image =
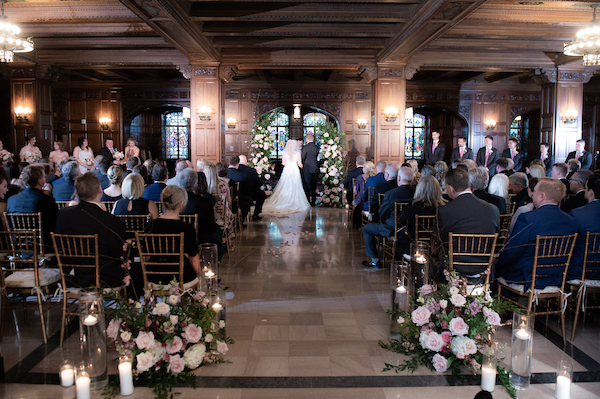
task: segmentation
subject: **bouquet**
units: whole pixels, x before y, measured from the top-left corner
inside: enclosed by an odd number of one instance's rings
[[[25,160],[27,163],[32,164],[36,163],[41,159],[41,155],[40,155],[36,153],[32,153],[32,154],[26,157]]]
[[[120,354],[128,354],[133,358],[134,377],[136,381],[142,380],[152,387],[156,398],[166,399],[175,384],[180,382],[194,385],[195,378],[191,372],[203,364],[218,363],[225,362],[222,358],[228,350],[228,345],[234,342],[219,335],[219,331],[225,328],[225,320],[215,321],[216,313],[210,305],[209,299],[203,291],[179,291],[177,283],[173,281],[168,287],[172,287],[161,296],[161,302],[152,298],[138,301],[115,298],[115,305],[106,310],[110,321],[106,331],[108,336],[115,344]],[[114,381],[107,389],[106,395],[114,397],[118,392],[118,381]]]
[[[467,367],[475,374],[480,370],[483,355],[490,352],[493,345],[492,336],[501,324],[500,314],[509,309],[510,305],[491,297],[488,292],[477,295],[467,295],[467,283],[465,279],[445,270],[444,272],[448,283],[435,289],[433,285],[425,285],[420,288],[418,298],[411,300],[416,307],[412,312],[400,311],[393,315],[402,328],[399,340],[391,340],[389,344],[380,342],[380,346],[385,349],[412,357],[398,365],[385,364],[384,371],[392,370],[399,371],[410,370],[414,372],[420,364],[438,372],[445,372],[449,370],[455,375],[460,375],[461,367]],[[501,382],[511,396],[515,395],[514,387],[510,384],[507,371],[497,366]]]
[[[115,149],[113,155],[113,159],[119,161],[123,159],[124,157],[124,153],[121,151]]]
[[[13,157],[14,154],[8,151],[3,149],[4,150],[0,150],[0,153],[1,159],[4,163],[5,162],[9,160]]]

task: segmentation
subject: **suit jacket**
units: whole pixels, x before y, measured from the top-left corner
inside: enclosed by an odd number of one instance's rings
[[[551,177],[551,171],[554,164],[554,156],[548,154],[548,157],[545,159],[543,161],[546,172],[546,176],[548,177]],[[541,153],[539,158],[538,156],[539,159],[541,159]]]
[[[578,235],[572,257],[568,272],[567,280],[581,278],[583,260],[585,247],[586,235],[587,232],[596,233],[600,233],[600,223],[597,222],[600,220],[600,200],[594,200],[586,205],[573,210],[568,214],[573,217],[577,226]],[[600,272],[599,267],[592,264],[588,264],[586,274],[586,278],[600,280]],[[591,255],[590,259],[598,262],[598,255]]]
[[[155,202],[160,202],[160,197],[162,192],[166,186],[166,184],[162,182],[154,182],[154,183],[145,188],[142,198]]]
[[[581,191],[570,197],[564,200],[561,205],[561,209],[565,212],[568,213],[574,209],[579,208],[588,204],[588,202],[585,196],[585,190],[581,190]]]
[[[387,191],[382,202],[381,207],[379,210],[379,214],[382,222],[389,232],[393,232],[395,227],[395,216],[394,214],[396,202],[412,202],[414,194],[414,188],[409,185],[402,185],[404,186],[399,186],[391,190]]]
[[[94,172],[100,181],[101,186],[102,190],[104,190],[110,186],[110,182],[106,174],[104,174],[98,169],[97,168]]]
[[[499,157],[499,152],[497,148],[492,147],[492,154],[489,155],[487,165],[489,172],[490,177],[494,176],[496,172],[496,162]],[[485,166],[486,150],[487,147],[483,147],[478,150],[476,161],[477,166]]]
[[[122,222],[115,216],[103,210],[94,203],[81,201],[77,206],[62,208],[58,213],[56,225],[56,233],[63,234],[98,234],[100,262],[100,276],[103,283],[109,286],[117,286],[121,284],[124,276],[120,258],[123,254],[123,244],[127,238]],[[85,287],[95,284],[94,277],[95,273],[92,269],[75,269],[75,279],[78,286]]]
[[[379,173],[374,176],[369,177],[366,181],[365,186],[365,195],[368,196],[370,186],[371,187],[375,187],[380,184],[382,184],[386,182],[384,175],[384,173]],[[364,203],[364,210],[368,210],[369,201],[373,200],[372,198],[365,198],[366,200]],[[378,201],[378,198],[374,196],[374,201]]]
[[[319,149],[314,142],[309,142],[302,147],[301,156],[301,160],[303,167],[303,173],[318,173],[318,162],[317,160],[319,152]]]
[[[444,161],[445,153],[445,145],[439,140],[434,152],[432,153],[433,141],[427,143],[425,147],[425,164],[433,165],[439,161]]]
[[[7,213],[33,213],[42,212],[42,231],[45,248],[51,250],[48,252],[55,252],[49,248],[53,248],[50,232],[54,231],[55,227],[58,209],[55,200],[51,197],[45,194],[40,190],[35,188],[27,187],[20,193],[12,196],[7,200]]]
[[[65,179],[63,183],[56,186],[53,186],[52,195],[55,201],[70,201],[73,194],[75,190],[74,182],[70,180]]]
[[[249,185],[251,191],[252,199],[255,200],[264,199],[266,196],[260,188],[261,184],[257,171],[253,168],[246,165],[240,164],[238,170],[244,174],[248,185]]]
[[[523,283],[527,286],[531,283],[534,254],[535,250],[536,236],[565,235],[577,233],[577,226],[574,219],[559,209],[557,205],[549,204],[522,214],[518,218],[512,233],[508,238],[504,249],[501,253],[497,265],[496,272],[510,282]],[[556,268],[551,268],[544,271],[545,276],[537,278],[535,288],[542,289],[548,285],[560,285],[562,281],[562,269]],[[549,259],[553,264],[556,259]]]
[[[469,159],[473,160],[473,154],[472,149],[467,147],[465,152],[461,158],[460,154],[459,149],[458,147],[452,150],[450,162],[451,163],[458,159],[464,160]]]
[[[529,203],[533,201],[532,200],[529,196],[527,191],[527,187],[515,195],[512,199],[512,201],[516,203],[516,208],[520,208],[519,207]]]
[[[240,183],[239,186],[239,191],[240,203],[243,207],[247,207],[251,206],[252,200],[252,191],[250,183],[247,179],[245,174],[239,170],[233,167],[229,167],[226,177],[227,178],[236,183]]]
[[[518,172],[522,169],[523,165],[523,155],[519,152],[520,153],[516,154],[513,160],[514,164],[514,172]],[[509,159],[511,158],[510,148],[506,148],[502,153],[502,157]]]
[[[485,201],[497,207],[500,214],[507,214],[507,209],[506,200],[502,197],[489,193],[484,190],[476,190],[472,192],[476,197]]]
[[[353,177],[354,179],[363,174],[363,170],[362,166],[355,169],[348,171],[346,179],[344,183],[344,187],[346,188],[347,192],[346,197],[349,204],[353,202],[354,196],[352,181]]]
[[[585,169],[589,170],[591,168],[592,162],[592,154],[587,151],[585,149],[579,159],[581,163],[581,168],[579,169]],[[569,153],[566,159],[566,161],[570,160],[571,159],[576,159],[576,151],[574,151]]]
[[[381,184],[375,186],[374,193],[374,202],[372,206],[372,209],[375,215],[375,221],[379,221],[379,194],[384,194],[393,189],[398,187],[396,178],[391,179],[393,180],[389,180]],[[382,203],[383,205],[383,200]]]
[[[105,159],[109,161],[111,165],[112,165],[114,161],[113,154],[108,147],[103,147],[99,150],[98,155],[103,155]]]

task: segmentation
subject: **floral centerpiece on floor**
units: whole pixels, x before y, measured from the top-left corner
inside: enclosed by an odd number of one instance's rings
[[[380,346],[385,349],[412,357],[398,365],[385,364],[384,371],[393,370],[397,372],[408,370],[415,371],[420,364],[441,373],[449,370],[455,375],[460,375],[461,367],[469,368],[475,375],[481,368],[483,355],[489,352],[495,343],[491,338],[501,324],[500,315],[512,307],[505,302],[494,299],[487,293],[479,295],[467,295],[467,283],[465,279],[445,270],[444,272],[448,283],[435,289],[433,285],[425,285],[419,289],[419,297],[411,300],[416,308],[411,313],[401,310],[396,313],[390,311],[402,328],[399,340],[394,339],[387,343],[380,342]],[[515,389],[509,381],[508,373],[504,368],[497,366],[500,381],[514,399],[516,393]]]
[[[279,113],[285,110],[280,107],[259,116],[256,121],[252,131],[247,134],[251,134],[250,148],[249,166],[255,168],[259,176],[261,183],[261,188],[268,195],[270,195],[276,179],[275,172],[270,163],[271,152],[275,148],[276,142],[276,135],[271,133],[268,128],[277,118]]]
[[[327,207],[342,207],[344,198],[343,191],[343,175],[346,152],[343,147],[345,144],[345,134],[341,131],[332,123],[329,122],[315,127],[316,137],[316,143],[319,147],[319,156],[322,161],[320,167],[320,180],[322,187],[317,193],[317,205]]]
[[[228,350],[227,344],[234,341],[219,337],[218,330],[225,327],[223,320],[215,321],[216,312],[212,308],[208,297],[201,291],[190,291],[180,292],[175,281],[169,286],[174,287],[164,292],[159,301],[152,299],[138,301],[116,298],[113,306],[107,308],[106,312],[110,321],[106,331],[109,338],[113,340],[119,353],[132,355],[135,381],[141,381],[152,387],[156,398],[165,399],[169,396],[173,386],[178,383],[190,384],[195,387],[195,378],[191,371],[204,364],[225,362],[222,357]],[[107,396],[114,397],[118,392],[118,379],[107,387]]]

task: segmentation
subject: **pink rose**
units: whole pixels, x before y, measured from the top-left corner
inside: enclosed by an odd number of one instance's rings
[[[225,355],[228,350],[228,347],[226,343],[221,341],[217,341],[217,350],[221,355]]]
[[[147,332],[141,331],[138,335],[135,341],[139,349],[150,349],[154,347],[155,343],[154,336],[152,332]]]
[[[488,316],[487,314],[486,322],[494,326],[499,325],[501,324],[501,320],[499,314],[492,310],[490,310]]]
[[[183,345],[183,340],[179,337],[177,336],[173,338],[173,343],[167,343],[167,345],[166,350],[168,354],[174,354],[178,352],[182,349]]]
[[[452,333],[448,331],[445,331],[441,333],[441,337],[445,345],[450,345],[452,338]]]
[[[170,361],[168,366],[168,370],[173,374],[176,375],[183,371],[185,367],[185,360],[181,357],[178,355],[174,355],[170,356]]]
[[[444,344],[444,343],[440,335],[435,332],[431,330],[428,330],[421,333],[420,338],[420,343],[423,348],[436,352],[439,352]]]
[[[136,357],[137,368],[138,372],[142,372],[146,371],[150,369],[150,367],[154,365],[153,355],[151,353],[147,352],[143,352],[139,354]]]
[[[415,325],[420,326],[421,326],[429,322],[429,319],[431,315],[431,313],[426,307],[422,306],[420,306],[411,313],[411,318]]]
[[[450,299],[453,305],[457,307],[461,307],[465,305],[466,301],[466,300],[462,295],[458,294],[453,294]]]
[[[464,350],[467,355],[477,353],[477,346],[474,340],[470,339],[467,339],[464,343],[464,347],[463,345]]]
[[[432,293],[433,291],[433,286],[428,284],[426,284],[419,288],[419,294],[422,295],[427,295]]]
[[[186,326],[182,335],[187,341],[193,343],[197,343],[202,337],[202,329],[194,324],[193,323]]]
[[[432,363],[434,367],[437,372],[443,372],[447,371],[447,359],[441,355],[439,354],[435,354],[432,360]]]
[[[450,321],[449,325],[449,329],[452,334],[458,336],[462,336],[467,334],[468,332],[469,327],[468,326],[461,317],[455,317]]]
[[[121,319],[114,319],[110,321],[106,331],[108,337],[112,339],[114,341],[116,341],[118,336],[120,325],[122,321]]]

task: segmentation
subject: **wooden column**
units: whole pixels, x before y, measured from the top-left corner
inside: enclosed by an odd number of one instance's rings
[[[219,80],[219,69],[217,64],[203,65],[192,64],[192,70],[190,82],[191,116],[190,125],[191,129],[190,140],[190,156],[193,166],[198,159],[202,159],[217,162],[221,160],[221,130],[224,124],[222,119],[221,84]],[[211,108],[212,112],[209,120],[199,120],[198,108],[202,106],[207,106]]]
[[[377,74],[377,79],[373,84],[374,100],[373,115],[375,131],[373,143],[375,161],[383,160],[389,163],[395,163],[400,164],[404,162],[404,137],[405,117],[406,95],[406,81],[404,77],[404,65],[394,64],[379,64]],[[387,121],[383,110],[389,107],[394,107],[398,109],[398,117],[394,120]]]

